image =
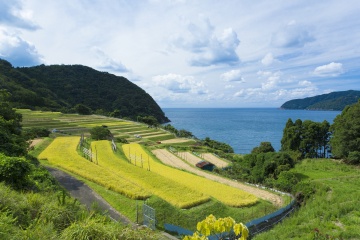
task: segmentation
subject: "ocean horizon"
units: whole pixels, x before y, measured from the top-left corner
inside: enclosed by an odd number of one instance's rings
[[[242,154],[249,154],[253,148],[258,146],[262,142],[270,142],[276,151],[279,151],[281,147],[281,139],[285,125],[290,117],[294,122],[296,119],[307,120],[311,120],[317,122],[321,122],[325,120],[332,124],[334,119],[341,111],[286,110],[279,108],[163,108],[165,115],[171,120],[170,124],[179,130],[184,129],[193,133],[193,135],[200,139],[204,139],[208,137],[215,140],[229,144],[233,148],[235,153]]]

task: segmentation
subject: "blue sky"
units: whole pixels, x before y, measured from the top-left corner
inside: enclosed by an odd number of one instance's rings
[[[32,66],[42,64],[80,64],[128,78],[146,91],[163,107],[278,107],[287,100],[312,96],[336,91],[351,90],[360,90],[360,0],[316,0],[273,0],[269,1],[233,0],[60,0],[41,1],[37,0],[0,0],[0,58],[8,60],[15,66]]]

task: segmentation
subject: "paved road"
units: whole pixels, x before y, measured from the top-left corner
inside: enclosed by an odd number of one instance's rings
[[[48,170],[55,178],[70,194],[74,198],[78,199],[78,201],[87,206],[89,210],[94,202],[95,202],[102,211],[107,211],[111,218],[115,219],[117,221],[121,222],[126,225],[136,225],[129,220],[129,219],[122,215],[113,208],[99,195],[95,192],[89,187],[81,181],[66,173],[60,170],[54,168],[46,167]]]

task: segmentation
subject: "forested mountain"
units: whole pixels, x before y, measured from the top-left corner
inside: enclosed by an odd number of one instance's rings
[[[8,62],[0,59],[0,89],[5,89],[12,94],[10,101],[13,107],[68,112],[74,111],[75,106],[79,104],[83,105],[90,109],[94,112],[106,115],[110,114],[115,117],[127,117],[136,120],[137,116],[154,116],[160,123],[169,122],[169,120],[158,105],[151,96],[142,89],[125,78],[116,76],[105,72],[101,72],[85,66],[79,65],[54,65],[48,66],[42,65],[33,67],[15,68]]]
[[[360,91],[348,90],[349,91],[332,92],[332,93],[315,96],[302,99],[297,99],[288,101],[284,103],[281,107],[283,109],[294,109],[317,110],[329,110],[342,111],[347,105],[351,105],[357,102],[360,98]]]

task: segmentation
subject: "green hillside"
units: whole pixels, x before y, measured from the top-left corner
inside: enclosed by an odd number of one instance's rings
[[[154,116],[160,123],[169,122],[169,120],[158,105],[151,96],[142,89],[125,78],[116,76],[105,72],[100,72],[89,67],[78,65],[54,65],[48,66],[42,65],[33,67],[15,68],[8,62],[0,59],[0,89],[7,89],[12,95],[10,100],[14,108],[24,108],[68,112],[73,112],[76,105],[81,104],[91,109],[91,111],[106,115],[111,113],[116,117],[125,117],[136,120],[137,116]]]
[[[285,102],[281,107],[283,109],[292,109],[313,110],[327,110],[342,111],[345,107],[345,106],[353,104],[357,102],[360,98],[360,91],[348,90],[349,91],[334,92],[330,93],[302,99],[296,99]]]
[[[302,203],[300,208],[289,218],[285,219],[282,223],[277,225],[272,229],[255,237],[256,240],[269,239],[360,239],[360,230],[359,226],[360,220],[360,213],[359,209],[360,199],[360,172],[359,167],[350,166],[338,161],[327,159],[306,159],[296,165],[291,171],[300,181],[293,186],[293,193],[300,192],[305,195],[306,201]]]

